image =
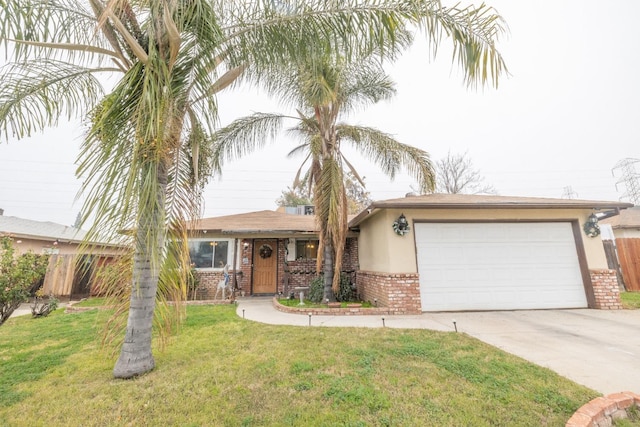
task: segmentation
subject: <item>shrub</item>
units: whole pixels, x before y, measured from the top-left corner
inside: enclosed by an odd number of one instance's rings
[[[336,300],[340,302],[353,301],[356,299],[356,295],[351,283],[350,276],[344,273],[341,273],[340,280],[340,288],[337,294],[335,294]],[[311,280],[308,299],[314,303],[321,303],[324,292],[324,280],[323,276],[317,276]]]
[[[324,280],[323,276],[317,276],[311,280],[309,287],[309,293],[308,298],[311,302],[316,303],[321,303],[324,291]]]
[[[335,296],[337,300],[341,302],[354,301],[356,296],[353,288],[351,283],[350,276],[344,273],[341,273],[340,280],[340,287],[338,292]]]
[[[32,317],[35,318],[40,317],[44,317],[48,316],[51,312],[56,310],[60,301],[56,297],[51,295],[45,300],[44,294],[41,288],[36,292],[34,301],[31,307]]]
[[[1,326],[23,302],[27,301],[32,292],[36,290],[41,284],[47,269],[48,261],[48,255],[37,255],[31,252],[16,256],[11,237],[0,237],[0,324]]]

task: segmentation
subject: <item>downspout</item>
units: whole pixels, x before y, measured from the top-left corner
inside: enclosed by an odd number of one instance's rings
[[[234,292],[238,289],[237,284],[237,253],[239,248],[238,245],[238,238],[234,238],[234,245],[233,266],[233,288]]]

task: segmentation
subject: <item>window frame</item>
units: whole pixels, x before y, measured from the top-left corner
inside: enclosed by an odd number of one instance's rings
[[[319,245],[319,239],[306,238],[300,239],[297,238],[295,242],[295,261],[306,260],[316,260],[318,255],[317,253]],[[309,243],[314,243],[315,247],[315,257],[307,257],[307,248]],[[299,254],[298,245],[302,243],[305,245],[305,252],[302,256]]]
[[[226,259],[226,264],[231,265],[233,257],[234,243],[234,239],[222,238],[217,238],[213,237],[209,238],[201,237],[196,238],[192,238],[188,239],[189,254],[190,258],[190,263],[192,256],[192,244],[200,244],[204,242],[208,242],[212,246],[217,247],[218,244],[212,245],[213,242],[224,242],[227,244]],[[224,266],[218,267],[211,265],[213,266],[207,267],[193,267],[197,270],[220,271],[224,270]],[[213,264],[216,258],[216,249],[213,249],[211,256],[211,263]]]

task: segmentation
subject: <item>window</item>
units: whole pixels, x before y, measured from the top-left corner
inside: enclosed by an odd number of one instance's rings
[[[189,240],[189,250],[191,262],[197,268],[219,268],[221,269],[228,263],[229,241],[225,240]]]
[[[317,240],[296,240],[296,259],[317,259],[317,253],[319,241]]]

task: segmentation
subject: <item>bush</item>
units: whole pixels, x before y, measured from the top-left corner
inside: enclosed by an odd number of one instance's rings
[[[48,255],[37,255],[31,252],[16,257],[11,237],[0,237],[0,324],[1,326],[22,303],[27,301],[32,292],[40,286],[46,272],[48,261]]]
[[[34,301],[31,307],[32,317],[34,318],[41,317],[45,317],[57,309],[59,302],[57,298],[51,295],[45,300],[44,294],[41,288],[36,293]]]
[[[341,273],[340,280],[340,287],[338,292],[335,296],[337,301],[344,302],[351,301],[355,301],[356,295],[351,283],[350,276],[344,273]]]
[[[308,298],[311,302],[316,303],[321,303],[324,292],[324,280],[323,276],[317,276],[311,280],[309,287],[309,293]]]
[[[351,283],[349,274],[341,273],[340,280],[340,288],[337,294],[335,294],[336,300],[340,302],[355,301],[356,295]],[[314,303],[322,303],[322,299],[324,294],[324,276],[316,276],[310,283],[309,294],[308,299]]]

